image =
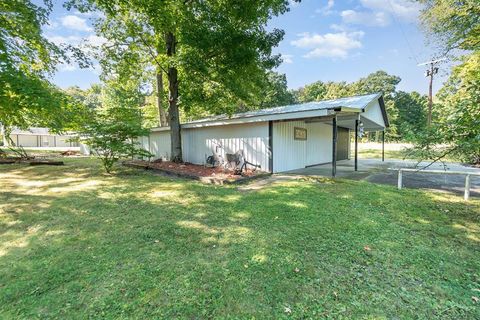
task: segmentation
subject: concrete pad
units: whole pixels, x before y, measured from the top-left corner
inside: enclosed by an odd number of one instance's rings
[[[390,160],[383,162],[379,159],[359,159],[358,164],[358,171],[354,171],[354,164],[353,160],[344,160],[337,162],[337,177],[342,178],[356,180],[365,180],[370,182],[397,186],[398,172],[394,169],[405,168],[413,168],[420,169],[425,167],[431,163],[425,162],[418,163],[414,161],[394,160]],[[434,174],[411,172],[403,172],[403,186],[406,188],[413,188],[432,189],[464,194],[465,175],[461,174],[456,175],[450,174]],[[331,164],[321,165],[289,171],[284,173],[286,175],[300,175],[307,176],[332,177]],[[480,173],[480,168],[465,166],[459,163],[439,163],[429,165],[428,170],[457,171],[467,173]],[[471,176],[471,197],[480,197],[480,176]]]

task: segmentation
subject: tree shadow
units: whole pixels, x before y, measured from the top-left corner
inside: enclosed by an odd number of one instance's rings
[[[0,236],[3,253],[0,257],[0,314],[28,317],[136,317],[191,318],[236,317],[280,318],[285,316],[285,306],[291,307],[295,318],[340,315],[347,317],[373,316],[394,317],[400,312],[406,316],[471,317],[477,312],[471,303],[470,286],[478,280],[479,260],[478,246],[479,202],[465,203],[446,196],[407,190],[398,191],[392,187],[343,180],[291,181],[253,192],[240,192],[233,186],[219,187],[171,178],[153,176],[141,171],[126,171],[116,176],[105,176],[72,167],[66,172],[43,169],[14,169],[10,179],[42,180],[45,184],[35,193],[28,193],[7,181],[7,191],[0,193]],[[85,184],[91,180],[102,182],[95,185]]]

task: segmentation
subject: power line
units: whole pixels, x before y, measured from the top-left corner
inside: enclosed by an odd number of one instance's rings
[[[395,9],[394,8],[391,2],[391,0],[387,0],[388,3],[392,11],[392,15],[393,19],[400,29],[402,34],[413,57],[416,63],[418,64],[419,62],[417,58],[417,56],[407,37],[403,27],[396,15]]]

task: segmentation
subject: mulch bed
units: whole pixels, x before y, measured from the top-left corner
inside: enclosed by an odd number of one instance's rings
[[[143,168],[143,169],[152,170],[170,175],[197,180],[207,183],[222,184],[245,182],[259,177],[263,177],[270,174],[265,172],[248,170],[240,175],[235,175],[233,171],[218,167],[207,167],[202,165],[198,165],[190,163],[181,163],[181,164],[170,162],[151,162],[139,160],[125,161],[123,164],[130,167]]]

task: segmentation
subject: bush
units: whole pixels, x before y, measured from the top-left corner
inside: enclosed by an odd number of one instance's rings
[[[134,158],[135,156],[144,157],[152,157],[151,153],[143,149],[138,142],[138,137],[149,135],[149,130],[142,127],[141,122],[141,115],[139,110],[126,107],[115,107],[97,111],[94,118],[81,132],[82,138],[82,142],[88,145],[96,155],[100,158],[107,173],[111,173],[115,163],[122,158]]]

